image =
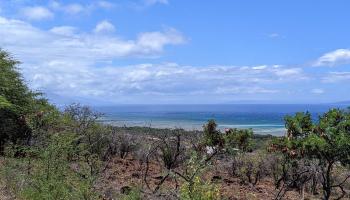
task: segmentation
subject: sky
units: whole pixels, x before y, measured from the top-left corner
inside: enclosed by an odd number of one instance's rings
[[[21,62],[19,69],[23,74],[24,79],[32,90],[44,92],[53,103],[64,104],[75,102],[94,105],[133,104],[214,104],[247,103],[324,103],[346,101],[350,101],[350,11],[350,0],[340,0],[306,1],[302,0],[222,0],[218,1],[188,0],[48,0],[0,0],[0,48],[10,52],[13,57]]]

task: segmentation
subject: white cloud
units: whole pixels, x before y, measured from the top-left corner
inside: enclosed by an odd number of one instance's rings
[[[276,38],[280,37],[280,34],[276,33],[272,33],[268,34],[268,37],[272,38]]]
[[[184,43],[185,40],[181,33],[173,29],[169,29],[162,31],[140,33],[136,39],[121,39],[121,37],[113,34],[107,35],[98,35],[91,33],[80,33],[75,28],[69,27],[55,27],[48,31],[37,28],[28,23],[18,20],[13,20],[0,17],[0,46],[9,50],[15,54],[15,56],[24,61],[28,62],[40,60],[75,59],[84,59],[91,62],[100,61],[107,61],[122,57],[152,57],[160,55],[163,51],[163,48],[168,45],[176,45]]]
[[[23,16],[30,20],[39,20],[50,19],[54,17],[54,14],[48,9],[44,7],[40,6],[35,6],[33,7],[26,7],[22,8],[21,13]]]
[[[314,88],[316,89],[312,89],[311,92],[311,93],[316,94],[323,94],[325,91],[324,90],[319,88]]]
[[[145,101],[157,103],[161,101],[169,103],[183,101],[189,103],[197,99],[207,102],[215,102],[219,99],[228,99],[237,96],[241,98],[257,98],[275,95],[283,98],[283,86],[288,85],[288,93],[294,89],[290,85],[297,83],[302,83],[307,80],[307,76],[302,69],[277,65],[239,66],[185,66],[174,63],[152,64],[143,64],[128,66],[117,66],[111,62],[123,57],[150,57],[159,56],[167,45],[177,45],[186,42],[184,36],[176,30],[171,28],[161,31],[140,33],[135,39],[123,39],[119,36],[114,34],[96,34],[92,32],[81,33],[77,28],[69,26],[54,27],[48,30],[41,29],[33,26],[29,23],[19,20],[13,20],[0,17],[0,46],[8,50],[17,58],[24,63],[20,66],[25,78],[32,88],[40,90],[50,95],[54,95],[70,99],[84,98],[102,101],[106,99],[116,102],[141,103]]]
[[[286,77],[283,79],[279,79],[272,66],[267,66],[266,69],[257,71],[251,67],[229,66],[184,66],[173,63],[153,64],[143,64],[127,66],[110,66],[94,67],[94,63],[87,62],[83,59],[63,59],[47,61],[31,65],[23,65],[23,69],[25,76],[33,88],[41,90],[47,93],[54,93],[59,96],[73,98],[77,97],[86,98],[97,98],[100,100],[108,99],[118,102],[139,103],[145,101],[169,101],[165,98],[178,98],[187,100],[199,98],[205,101],[211,101],[216,98],[224,98],[235,95],[242,96],[280,95],[281,91],[279,87],[285,84],[294,83],[296,79],[292,77]]]
[[[67,36],[73,36],[74,34],[75,32],[76,34],[77,29],[75,27],[67,26],[61,26],[57,27],[52,27],[54,28],[50,29],[50,32],[60,35]]]
[[[69,4],[63,4],[57,1],[51,1],[50,5],[49,3],[50,8],[57,11],[61,11],[67,14],[74,15],[80,14],[83,13],[90,13],[90,12],[100,8],[103,9],[110,9],[116,6],[115,5],[115,4],[110,2],[101,0],[102,1],[96,1],[92,3],[86,4],[73,3]]]
[[[259,70],[262,70],[267,68],[267,66],[266,65],[262,65],[260,66],[256,66],[251,69]]]
[[[302,69],[300,68],[288,68],[286,69],[278,67],[276,68],[275,69],[275,73],[277,76],[284,77],[289,76],[287,77],[294,76],[301,76],[302,74]]]
[[[105,9],[109,9],[115,7],[115,4],[112,3],[107,1],[98,1],[97,4],[98,6]]]
[[[72,4],[69,4],[63,7],[63,8],[66,13],[73,14],[77,14],[82,12],[86,9],[81,5],[76,3]]]
[[[215,92],[215,93],[220,94],[225,94],[223,95],[232,94],[260,94],[258,93],[265,94],[263,93],[269,94],[278,93],[279,91],[280,90],[272,89],[268,89],[260,87],[254,86],[249,87],[243,86],[238,87],[236,86],[233,86],[229,87],[218,87]]]
[[[162,4],[168,4],[168,0],[144,0],[144,2],[146,5],[150,5],[159,4],[157,3]]]
[[[95,33],[113,32],[115,31],[115,29],[114,25],[109,22],[110,21],[105,20],[100,22],[96,25],[96,26],[94,30]]]
[[[179,32],[175,29],[172,28],[168,29],[163,32],[149,32],[141,33],[138,37],[137,42],[139,46],[147,51],[150,50],[162,51],[163,47],[167,44],[173,44],[173,45],[177,44],[181,44],[185,43],[185,39],[180,32]]]
[[[319,58],[313,63],[313,66],[333,66],[337,65],[350,63],[350,49],[337,49],[337,50],[330,52],[327,53],[323,55]]]
[[[67,14],[73,15],[88,11],[90,8],[91,7],[80,4],[76,3],[68,4],[62,4],[57,1],[52,1],[49,6],[54,10],[59,11],[61,11]]]
[[[330,72],[329,74],[322,78],[322,80],[323,82],[328,83],[333,83],[345,81],[350,81],[350,72]]]

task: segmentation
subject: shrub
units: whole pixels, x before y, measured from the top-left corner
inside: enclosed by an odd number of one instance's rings
[[[183,154],[185,150],[181,143],[181,138],[180,134],[176,134],[175,138],[170,136],[162,138],[161,143],[159,146],[160,148],[160,152],[163,163],[165,167],[165,168],[169,170],[177,167],[183,160],[184,156]]]
[[[287,167],[285,161],[282,159],[285,158],[281,155],[276,153],[269,153],[271,154],[267,155],[266,160],[269,175],[273,178],[274,184],[276,189],[280,188],[280,182],[282,181],[281,178],[287,169]]]
[[[22,150],[25,153],[26,157],[20,158],[14,158],[10,155],[5,159],[7,160],[2,168],[2,177],[6,178],[11,176],[10,181],[6,181],[6,184],[14,193],[19,199],[28,199],[32,200],[47,199],[60,199],[64,200],[75,199],[96,199],[97,195],[93,189],[91,179],[92,177],[84,175],[79,171],[82,169],[74,169],[68,160],[67,157],[73,149],[75,136],[71,134],[65,134],[53,134],[50,138],[47,146],[41,148],[29,147]]]
[[[180,199],[185,200],[218,200],[220,199],[220,195],[218,187],[209,182],[206,182],[203,180],[198,176],[197,175],[194,179],[193,183],[185,182],[185,183],[181,185],[180,192]]]
[[[132,152],[136,150],[137,144],[135,136],[134,136],[130,134],[118,133],[116,130],[112,129],[112,132],[108,140],[108,148],[106,153],[104,157],[105,157],[105,159],[110,156],[118,154],[120,158],[126,158],[130,152]]]
[[[71,158],[82,156],[86,158],[89,157],[96,157],[101,160],[105,155],[110,141],[109,137],[111,130],[111,128],[98,123],[98,119],[101,115],[100,113],[93,111],[89,106],[83,106],[79,104],[72,104],[64,109],[63,115],[62,126],[64,127],[63,131],[68,132],[73,132],[77,136],[74,142],[75,144],[73,154]]]
[[[210,162],[213,157],[212,156],[208,157],[206,156],[202,157],[198,154],[196,152],[192,152],[192,155],[186,164],[185,169],[183,175],[178,172],[176,174],[180,176],[183,180],[183,184],[180,187],[180,199],[189,200],[213,200],[220,199],[219,189],[212,183],[203,179],[202,176],[204,172],[208,170],[210,166]]]
[[[211,165],[211,161],[216,154],[214,154],[207,156],[202,156],[194,151],[192,153],[190,158],[184,166],[182,173],[178,171],[174,171],[176,175],[182,178],[183,182],[180,188],[180,198],[183,199],[199,199],[197,200],[207,199],[211,200],[220,198],[219,191],[217,187],[211,183],[203,179],[202,175],[209,169]]]
[[[233,162],[232,165],[231,174],[239,177],[242,183],[249,183],[255,185],[263,178],[268,175],[268,164],[266,161],[266,154],[262,152],[255,152],[253,153],[243,153],[239,154],[235,157]]]
[[[232,153],[236,149],[242,152],[252,151],[252,145],[253,131],[250,129],[240,129],[232,128],[234,129],[230,129],[226,130],[226,133],[224,137],[225,143],[225,147],[227,151]]]
[[[119,138],[120,141],[119,146],[119,154],[121,158],[125,158],[129,155],[128,154],[135,151],[137,147],[136,137],[130,134],[121,134]]]
[[[76,199],[95,199],[97,195],[93,192],[91,183],[89,179],[91,177],[83,177],[79,175],[79,173],[71,168],[70,164],[67,159],[69,152],[73,151],[73,144],[74,136],[70,134],[57,134],[52,136],[50,144],[44,149],[37,150],[38,158],[35,162],[32,173],[26,178],[29,183],[23,190],[21,193],[24,199]]]
[[[204,143],[206,146],[210,146],[212,147],[217,146],[222,147],[224,142],[221,134],[219,130],[217,130],[217,125],[215,121],[214,120],[210,120],[203,126],[204,132]]]

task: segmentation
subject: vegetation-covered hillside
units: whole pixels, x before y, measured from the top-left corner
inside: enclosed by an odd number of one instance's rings
[[[145,127],[115,127],[98,123],[100,114],[85,106],[74,104],[60,111],[43,98],[41,94],[30,90],[24,82],[17,68],[18,64],[8,53],[0,50],[0,199],[54,200],[59,199],[178,199],[188,200],[241,199],[334,199],[349,198],[350,158],[350,112],[346,110],[332,109],[321,116],[318,121],[312,121],[310,113],[297,113],[293,116],[286,116],[285,121],[287,132],[285,137],[278,137],[254,135],[251,129],[229,129],[224,132],[219,131],[213,119],[203,126],[203,131],[187,131],[180,129],[156,129]]]

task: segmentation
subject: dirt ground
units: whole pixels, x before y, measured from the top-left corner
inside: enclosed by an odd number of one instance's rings
[[[144,176],[145,165],[142,166],[138,160],[129,157],[125,159],[115,158],[111,160],[98,183],[97,189],[103,193],[103,198],[107,200],[114,199],[114,196],[122,191],[125,187],[138,187],[142,186],[143,190],[147,192],[148,191],[146,184],[142,185]],[[235,200],[269,199],[274,199],[276,193],[278,192],[275,188],[272,180],[264,179],[256,185],[254,186],[246,184],[241,184],[239,179],[231,177],[227,171],[214,168],[204,175],[214,181],[220,190],[220,192],[222,199]],[[164,172],[162,172],[162,166],[157,162],[150,162],[149,169],[149,175],[147,179],[151,189],[154,189],[157,183],[163,178]],[[175,192],[177,187],[181,184],[181,180],[178,176],[178,179],[172,178],[167,179],[160,190],[161,191],[167,193]],[[288,191],[284,199],[301,199],[301,197],[297,191]],[[164,198],[165,199],[173,199],[171,198]],[[153,200],[156,197],[152,197]]]
[[[118,157],[111,159],[103,173],[97,181],[96,190],[102,194],[102,198],[106,200],[118,199],[118,195],[126,188],[135,187],[142,188],[146,195],[143,199],[176,199],[175,195],[162,196],[148,195],[147,194],[156,187],[156,184],[162,179],[165,174],[159,161],[151,161],[149,165],[149,171],[147,179],[150,189],[144,184],[144,178],[145,164],[142,165],[139,160],[129,157],[122,159]],[[216,163],[216,165],[206,173],[205,177],[215,183],[220,190],[221,199],[234,200],[274,199],[276,193],[278,192],[275,188],[272,180],[266,179],[261,180],[256,186],[245,184],[241,184],[240,180],[229,175],[228,171],[217,168],[223,163]],[[175,194],[181,182],[179,177],[176,178],[172,177],[167,179],[159,191],[160,193],[169,194]],[[3,183],[0,182],[0,200],[16,200],[6,189]],[[295,191],[288,191],[283,199],[291,200],[302,199],[299,193]],[[318,199],[307,194],[306,194],[304,199]],[[2,160],[0,157],[0,164],[2,164]]]

